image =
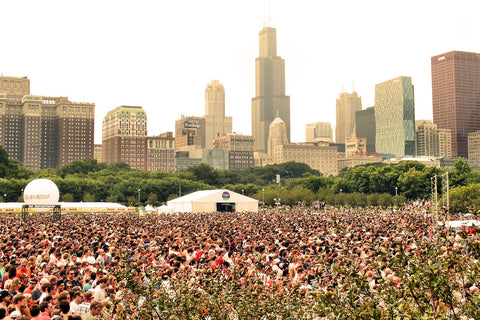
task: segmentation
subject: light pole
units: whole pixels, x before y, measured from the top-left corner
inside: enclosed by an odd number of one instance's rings
[[[395,196],[398,196],[398,187],[395,187]]]
[[[179,179],[179,190],[178,194],[180,198],[181,196],[181,179],[180,174],[178,175]],[[176,164],[175,166],[175,172],[179,172],[179,166],[178,168]]]
[[[141,190],[139,187],[138,192],[138,201],[140,207],[140,194]]]
[[[263,197],[262,200],[262,205],[264,209],[265,206],[265,190],[266,189],[262,188]]]
[[[244,189],[242,189],[242,195],[244,195]]]

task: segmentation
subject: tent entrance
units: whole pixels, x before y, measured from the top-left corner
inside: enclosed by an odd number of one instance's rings
[[[235,203],[216,203],[216,211],[221,212],[235,212]]]

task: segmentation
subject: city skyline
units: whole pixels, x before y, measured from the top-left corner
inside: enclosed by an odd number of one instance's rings
[[[6,32],[4,42],[9,47],[0,53],[0,71],[4,76],[27,77],[32,81],[31,93],[49,96],[68,96],[70,100],[90,102],[96,104],[95,143],[101,142],[101,121],[108,111],[120,105],[141,105],[148,115],[149,133],[153,135],[174,130],[175,121],[182,115],[199,116],[203,113],[205,84],[218,79],[225,87],[226,114],[233,117],[233,132],[251,134],[251,99],[255,94],[255,59],[258,55],[258,33],[269,19],[265,12],[266,2],[246,1],[236,5],[221,1],[169,3],[143,2],[132,6],[124,2],[101,2],[85,1],[78,5],[56,1],[46,4],[33,1],[5,2],[2,7],[7,14],[0,24]],[[335,125],[335,102],[339,93],[356,91],[361,98],[364,109],[374,105],[375,84],[400,76],[410,76],[415,86],[416,119],[432,119],[432,105],[430,57],[454,50],[480,52],[479,37],[480,23],[473,12],[474,1],[460,1],[448,6],[446,1],[427,1],[420,3],[409,1],[386,3],[381,1],[321,3],[307,1],[293,4],[286,1],[276,1],[271,3],[271,27],[277,29],[277,50],[285,62],[286,95],[291,96],[291,142],[305,141],[305,124],[313,122],[329,122]]]

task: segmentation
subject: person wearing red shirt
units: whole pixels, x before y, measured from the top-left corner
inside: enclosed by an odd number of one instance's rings
[[[29,267],[28,269],[27,263],[27,259],[23,259],[25,258],[21,259],[20,264],[17,268],[16,275],[17,278],[21,278],[19,277],[23,274],[26,274],[29,279],[31,275],[31,271]]]
[[[53,305],[52,304],[45,301],[41,303],[40,302],[39,308],[40,306],[40,314],[38,318],[38,320],[51,320],[51,318],[50,316],[53,309]]]

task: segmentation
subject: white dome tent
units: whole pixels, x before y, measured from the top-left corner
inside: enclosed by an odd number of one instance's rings
[[[54,220],[61,220],[61,207],[58,203],[59,197],[59,190],[56,184],[52,181],[48,179],[37,179],[28,183],[24,189],[23,196],[25,203],[22,207],[22,217],[24,220],[28,218],[29,212],[29,208],[33,208],[37,207],[42,208],[51,208],[52,210]]]
[[[167,202],[168,207],[172,208],[173,212],[187,212],[196,213],[221,211],[222,212],[258,212],[258,200],[248,197],[226,189],[222,189],[218,190],[208,190],[198,191],[172,200]]]
[[[24,200],[26,204],[32,206],[39,205],[43,205],[52,206],[58,204],[59,196],[59,189],[53,181],[46,179],[36,179],[27,184],[24,190],[23,195]]]

